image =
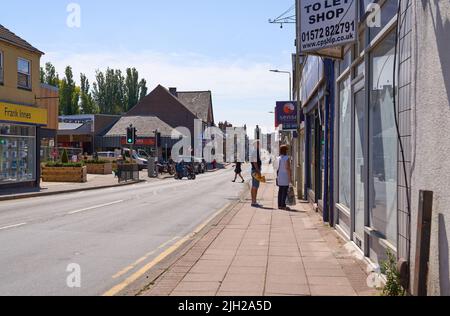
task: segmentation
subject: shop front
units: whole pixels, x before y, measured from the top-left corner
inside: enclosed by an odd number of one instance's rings
[[[0,102],[0,189],[19,186],[30,187],[37,187],[39,184],[40,144],[37,140],[39,139],[40,127],[47,124],[47,110],[4,102]]]
[[[332,139],[331,110],[333,106],[332,89],[332,83],[334,78],[333,61],[313,56],[308,56],[304,62],[303,72],[302,93],[303,112],[305,117],[305,173],[306,177],[305,186],[305,196],[309,201],[317,206],[319,210],[323,213],[324,221],[328,222],[330,220],[329,197],[333,187],[330,175],[330,171],[332,167],[333,160],[330,140]]]
[[[397,197],[398,141],[395,122],[394,99],[394,66],[396,14],[396,1],[383,1],[382,18],[385,26],[381,28],[366,27],[364,11],[362,13],[357,44],[346,46],[344,59],[336,64],[335,69],[338,74],[336,82],[335,155],[336,164],[335,173],[336,183],[334,213],[335,227],[348,239],[355,243],[364,255],[377,263],[385,259],[388,251],[397,253],[398,223],[397,215],[398,207]]]

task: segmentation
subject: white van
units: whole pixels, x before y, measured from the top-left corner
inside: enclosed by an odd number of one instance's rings
[[[148,160],[144,158],[137,154],[137,153],[134,149],[132,153],[132,158],[134,162],[138,164],[140,170],[146,169],[148,166]],[[123,151],[125,158],[130,158],[130,149],[126,148],[123,148]]]

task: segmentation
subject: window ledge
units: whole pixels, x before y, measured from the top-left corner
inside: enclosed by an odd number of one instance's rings
[[[17,88],[21,90],[30,91],[31,93],[32,89],[33,88],[30,88],[18,86]]]

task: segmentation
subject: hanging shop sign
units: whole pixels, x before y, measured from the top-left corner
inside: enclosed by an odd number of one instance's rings
[[[15,104],[4,102],[0,102],[0,121],[4,121],[20,123],[39,125],[47,125],[48,121],[47,110],[39,108]]]
[[[297,130],[298,128],[298,109],[297,102],[287,101],[282,102],[277,102],[276,105],[275,116],[276,114],[275,127],[277,128],[282,124],[282,130],[286,131]]]
[[[135,145],[140,146],[155,146],[156,143],[155,138],[137,138],[136,141]],[[127,141],[126,137],[121,137],[121,145],[127,145]]]
[[[300,48],[302,53],[314,53],[320,55],[338,55],[343,46],[356,40],[357,29],[356,15],[357,9],[356,4],[357,0],[301,0],[301,6],[300,10],[301,20],[301,39]]]

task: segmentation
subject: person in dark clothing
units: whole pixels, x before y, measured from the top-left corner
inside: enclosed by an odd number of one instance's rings
[[[231,182],[235,183],[237,179],[238,175],[242,180],[242,183],[246,182],[245,181],[242,175],[242,163],[240,162],[236,162],[235,169],[235,177],[233,181]]]

